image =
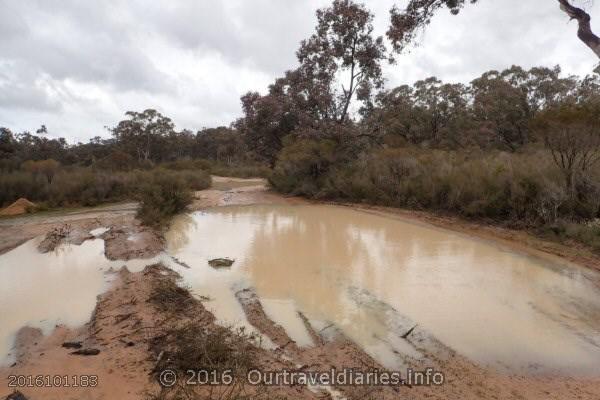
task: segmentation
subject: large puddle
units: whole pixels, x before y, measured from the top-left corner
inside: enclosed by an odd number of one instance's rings
[[[159,260],[178,271],[195,295],[211,298],[205,303],[223,325],[250,326],[235,293],[249,287],[255,289],[268,316],[281,325],[300,346],[312,346],[312,341],[297,311],[302,312],[316,328],[326,334],[331,326],[337,327],[387,367],[400,368],[404,364],[394,351],[416,357],[420,353],[400,338],[398,315],[411,319],[449,346],[478,362],[514,372],[556,372],[572,374],[600,374],[600,290],[591,281],[592,272],[564,263],[523,255],[484,241],[388,216],[382,216],[341,207],[312,205],[284,206],[263,206],[221,207],[177,218],[167,235],[168,253],[153,260],[110,261],[105,258],[103,240],[85,241],[81,246],[65,245],[48,254],[41,254],[36,250],[41,237],[0,256],[0,365],[10,362],[15,333],[23,326],[40,327],[46,334],[58,323],[73,327],[81,326],[89,320],[99,294],[106,290],[115,275],[108,272],[126,265],[133,272]],[[235,258],[233,268],[212,269],[207,260],[221,257]],[[178,266],[170,256],[191,267]]]
[[[13,345],[15,336],[19,329],[25,326],[40,328],[44,334],[48,334],[58,323],[70,327],[78,327],[88,322],[97,302],[97,296],[108,288],[115,275],[110,271],[117,270],[125,265],[132,272],[138,271],[147,265],[152,264],[154,260],[110,261],[104,256],[104,241],[99,239],[89,240],[79,246],[71,245],[61,245],[55,251],[44,254],[38,252],[37,247],[42,237],[27,242],[13,250],[0,256],[0,365],[11,363],[14,359]],[[95,230],[93,234],[100,234],[104,230]]]
[[[302,311],[318,328],[334,324],[389,368],[399,366],[390,345],[411,356],[411,348],[401,341],[390,341],[400,333],[392,331],[390,306],[433,334],[444,343],[477,362],[517,372],[600,373],[600,290],[589,281],[589,272],[569,265],[516,253],[489,243],[439,229],[341,207],[307,205],[303,206],[261,206],[223,207],[179,217],[168,234],[168,252],[192,268],[177,268],[195,294],[212,298],[206,304],[223,324],[247,325],[242,308],[235,297],[235,291],[254,286],[270,317],[285,328],[300,345],[311,346],[311,341],[296,311]],[[230,257],[236,260],[232,268],[216,270],[208,266],[207,260],[219,257]],[[368,293],[372,301],[367,306],[358,293]]]

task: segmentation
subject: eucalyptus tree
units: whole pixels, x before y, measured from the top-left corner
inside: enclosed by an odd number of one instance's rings
[[[297,55],[300,65],[299,70],[303,78],[311,85],[317,88],[321,94],[320,102],[326,117],[342,123],[347,120],[353,99],[359,100],[363,109],[367,109],[371,106],[373,90],[382,88],[383,82],[381,62],[386,59],[386,51],[382,37],[374,37],[373,14],[363,5],[350,0],[334,0],[330,6],[317,11],[317,24],[315,33],[309,38],[301,42]]]
[[[316,11],[317,22],[315,33],[301,43],[296,54],[300,65],[270,85],[267,94],[262,95],[257,92],[249,92],[241,98],[244,116],[234,124],[246,139],[248,148],[273,166],[283,145],[283,138],[289,135],[313,137],[340,136],[351,131],[338,128],[350,120],[352,102],[356,100],[361,104],[361,111],[371,109],[374,91],[383,88],[381,62],[386,59],[386,51],[382,37],[373,37],[373,14],[363,5],[350,0],[334,0],[329,6]]]
[[[127,152],[137,157],[138,162],[159,161],[163,150],[165,139],[169,137],[173,131],[174,127],[172,120],[153,109],[148,109],[140,112],[129,111],[125,113],[128,119],[120,121],[111,131],[118,144]]]
[[[600,116],[598,104],[591,103],[580,105],[568,104],[546,110],[537,117],[531,126],[540,134],[556,165],[563,174],[566,188],[568,193],[574,197],[578,181],[587,179],[589,173],[600,161]]]

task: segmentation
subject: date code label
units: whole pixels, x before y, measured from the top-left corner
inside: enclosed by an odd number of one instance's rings
[[[41,387],[50,388],[54,387],[59,388],[65,388],[69,387],[76,388],[92,388],[98,386],[98,376],[94,375],[8,375],[8,387],[13,388],[28,388]]]

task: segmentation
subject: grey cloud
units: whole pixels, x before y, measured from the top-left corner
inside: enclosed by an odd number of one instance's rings
[[[28,29],[24,20],[14,7],[9,3],[0,2],[0,6],[3,10],[0,14],[0,36],[5,40],[10,40],[16,38],[20,35],[25,35]]]
[[[146,55],[140,51],[136,42],[139,38],[131,37],[126,23],[119,21],[118,16],[112,12],[110,3],[77,2],[75,1],[58,3],[49,1],[9,3],[7,0],[9,13],[19,22],[13,30],[17,30],[21,33],[8,39],[0,39],[0,60],[26,63],[37,68],[40,74],[45,73],[57,80],[71,79],[102,84],[111,85],[121,90],[156,90],[167,91],[169,87],[166,76],[154,68]]]
[[[228,124],[241,113],[239,96],[248,90],[264,91],[269,82],[296,65],[295,52],[300,41],[314,31],[316,9],[331,2],[327,0],[183,0],[157,1],[131,0],[126,2],[115,0],[0,0],[0,124],[20,129],[33,129],[44,122],[53,131],[71,138],[82,139],[105,133],[102,126],[116,124],[126,110],[153,107],[164,111],[182,128],[198,129],[204,126]],[[420,38],[420,46],[399,57],[397,65],[384,67],[389,87],[435,75],[447,81],[469,81],[488,69],[501,69],[517,63],[525,66],[561,64],[566,73],[588,73],[598,61],[575,37],[576,25],[569,22],[552,0],[488,0],[467,8],[457,17],[442,11]],[[377,35],[383,35],[387,27],[390,7],[394,3],[405,4],[407,0],[369,0],[364,3],[376,14],[375,25]],[[594,26],[600,27],[600,19],[594,13],[600,6],[593,6]]]
[[[44,88],[36,80],[36,74],[28,66],[21,63],[13,63],[13,66],[9,68],[4,65],[0,64],[0,108],[11,109],[31,109],[41,111],[59,111],[62,106],[60,102],[52,98]],[[9,69],[15,73],[11,75],[2,71],[2,69]]]
[[[143,17],[146,28],[157,30],[180,46],[202,52],[216,52],[233,64],[246,64],[272,73],[281,74],[295,65],[296,61],[295,53],[300,41],[312,32],[314,23],[314,14],[317,4],[324,4],[323,0],[309,4],[293,0],[232,0],[225,2],[218,0],[207,0],[199,2],[190,2],[174,1],[165,7],[164,3],[154,2],[139,10]]]
[[[181,2],[175,1],[167,5],[156,2],[143,6],[144,10],[140,10],[144,16],[143,20],[145,24],[173,40],[183,47],[192,48],[215,49],[223,53],[236,53],[240,51],[242,42],[237,35],[236,28],[231,17],[227,15],[227,11],[223,1],[216,0],[207,0],[199,2]]]

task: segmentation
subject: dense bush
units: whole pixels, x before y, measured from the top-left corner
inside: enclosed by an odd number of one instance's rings
[[[201,170],[206,171],[213,175],[222,176],[242,178],[252,178],[261,177],[265,178],[269,176],[271,169],[264,165],[259,163],[250,162],[231,164],[202,159],[183,159],[179,160],[161,164],[163,167],[170,170],[180,171],[187,170]]]
[[[199,170],[210,171],[212,163],[210,161],[203,159],[192,159],[187,158],[165,163],[162,166],[167,169],[176,171],[191,170]]]
[[[336,162],[336,146],[335,142],[328,140],[319,141],[307,139],[290,142],[283,148],[280,154],[275,168],[269,180],[272,185],[281,192],[312,197],[319,197],[323,189],[326,185],[326,181],[330,167]]]
[[[271,172],[270,168],[261,164],[245,163],[247,164],[232,165],[222,164],[214,164],[210,167],[210,171],[213,175],[240,178],[268,178]]]
[[[25,171],[18,171],[0,174],[0,203],[4,206],[23,196],[31,201],[42,203],[50,207],[79,206],[94,206],[102,203],[131,199],[135,199],[143,186],[149,182],[156,184],[155,176],[161,176],[161,182],[170,179],[180,182],[187,188],[194,190],[201,190],[210,186],[210,177],[207,172],[200,170],[193,170],[172,171],[159,169],[143,171],[138,170],[127,172],[110,172],[89,168],[68,168],[62,170],[55,175],[51,183],[43,176]]]
[[[433,210],[457,214],[467,218],[488,219],[523,228],[535,228],[551,226],[562,226],[558,236],[574,239],[600,248],[600,227],[591,228],[580,223],[600,217],[600,171],[592,172],[582,181],[575,197],[569,196],[563,177],[548,153],[533,146],[520,153],[484,152],[478,149],[455,151],[409,148],[370,150],[350,163],[338,161],[344,158],[342,149],[327,141],[297,141],[286,146],[282,151],[270,182],[278,191],[316,198],[326,198],[407,208]]]
[[[91,206],[108,201],[118,201],[126,198],[138,181],[134,174],[118,173],[96,172],[86,168],[61,171],[54,178],[50,184],[45,177],[27,172],[17,171],[0,175],[0,203],[6,205],[21,197],[24,197],[35,202],[41,202],[51,207],[84,205],[82,206]]]
[[[209,173],[205,171],[201,170],[183,170],[175,172],[167,171],[163,171],[159,169],[158,174],[160,176],[166,175],[174,178],[182,180],[186,187],[192,190],[202,190],[210,187],[211,183],[211,179]],[[157,172],[152,172],[152,174],[156,174]]]
[[[185,176],[178,174],[169,173],[165,171],[159,171],[141,186],[139,193],[140,206],[138,210],[137,216],[143,224],[150,226],[160,226],[172,216],[183,211],[193,201],[193,195]]]
[[[594,221],[586,223],[576,223],[565,221],[557,221],[556,223],[550,224],[540,227],[537,231],[542,237],[558,241],[573,240],[582,243],[591,248],[600,254],[600,226],[597,221]]]

